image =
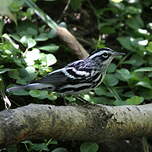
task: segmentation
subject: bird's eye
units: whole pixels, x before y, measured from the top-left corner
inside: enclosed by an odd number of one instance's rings
[[[108,58],[109,56],[109,54],[105,52],[105,53],[102,54],[103,59],[104,58]]]

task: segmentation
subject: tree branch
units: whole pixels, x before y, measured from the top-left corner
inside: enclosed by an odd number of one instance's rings
[[[9,144],[17,143],[23,140],[29,139],[52,138],[62,140],[77,140],[90,141],[101,142],[138,136],[143,136],[152,135],[152,104],[150,104],[139,106],[119,106],[115,107],[111,106],[97,105],[71,106],[58,106],[46,105],[30,104],[30,105],[22,107],[15,109],[5,110],[0,112],[0,146],[5,146]]]
[[[83,47],[78,41],[66,28],[58,26],[56,30],[58,36],[67,44],[69,48],[71,48],[76,55],[81,59],[86,58],[88,55],[89,57],[89,55],[85,49]]]

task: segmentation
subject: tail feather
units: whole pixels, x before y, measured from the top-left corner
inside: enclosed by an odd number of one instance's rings
[[[26,84],[25,86],[17,86],[6,89],[7,92],[12,92],[25,89],[26,88]]]
[[[10,92],[14,92],[15,91],[27,89],[32,90],[47,89],[48,88],[52,90],[54,90],[54,89],[53,85],[49,84],[39,83],[32,83],[30,84],[21,86],[17,86],[9,88],[5,91]]]

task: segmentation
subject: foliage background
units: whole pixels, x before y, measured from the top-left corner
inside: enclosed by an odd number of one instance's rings
[[[66,1],[48,0],[38,1],[34,0],[35,3],[59,24],[62,26],[66,26],[76,37],[85,48],[90,52],[96,48],[109,47],[117,51],[127,52],[125,56],[116,58],[109,67],[108,72],[103,83],[96,89],[82,96],[85,99],[96,104],[120,105],[133,104],[141,104],[150,103],[152,98],[152,59],[152,36],[151,34],[152,30],[151,9],[152,1],[147,0],[143,1],[137,0],[105,0],[101,1],[93,0],[72,0]],[[56,69],[62,67],[68,63],[77,59],[69,48],[56,36],[55,31],[51,29],[35,15],[34,10],[26,6],[22,0],[15,1],[11,0],[2,0],[2,4],[0,7],[0,31],[0,89],[2,90],[16,84],[25,84],[35,79],[37,79]],[[67,142],[55,141],[52,139],[49,140],[41,141],[25,141],[22,143],[17,145],[13,145],[3,150],[6,151],[50,151],[54,152],[79,151],[84,152],[109,151],[120,151],[123,149],[115,145],[99,145],[95,143]],[[30,91],[19,91],[12,94],[7,94],[12,103],[12,108],[29,104],[29,100],[32,103],[63,105],[70,102],[75,103],[75,98],[71,97],[65,97],[65,99],[58,94],[44,90],[43,91],[34,90]],[[3,99],[1,97],[0,110],[4,109]],[[132,145],[134,147],[132,151],[142,151],[142,148],[137,149]],[[63,11],[66,5],[68,5],[67,10]],[[136,144],[141,143],[136,141]]]

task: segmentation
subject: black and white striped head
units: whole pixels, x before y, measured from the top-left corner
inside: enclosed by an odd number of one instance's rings
[[[116,56],[124,55],[124,53],[118,52],[116,52],[109,48],[100,48],[102,49],[98,49],[92,53],[91,54],[88,58],[90,60],[98,67],[96,68],[99,68],[103,71],[105,71],[110,63],[111,63],[112,59]]]
[[[109,48],[100,48],[102,49],[98,49],[92,53],[91,54],[89,57],[89,59],[99,62],[104,63],[102,64],[107,63],[108,63],[112,61],[112,59],[116,56],[124,55],[124,53],[118,52],[116,52]]]

